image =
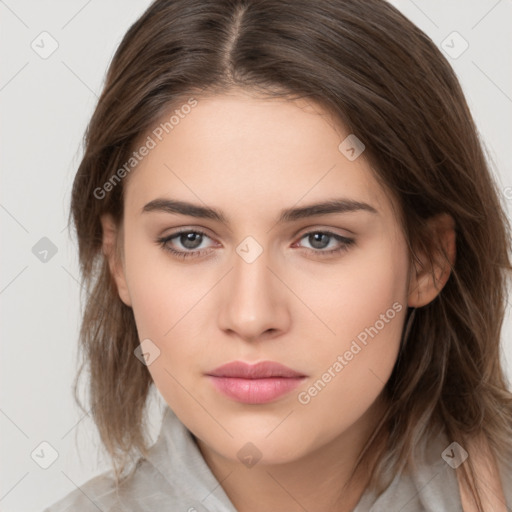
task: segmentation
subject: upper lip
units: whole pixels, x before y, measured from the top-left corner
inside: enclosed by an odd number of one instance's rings
[[[305,375],[295,371],[294,370],[279,363],[270,361],[264,361],[254,364],[247,363],[242,361],[234,361],[220,366],[207,374],[211,376],[252,379],[275,378],[279,377],[284,378],[292,378],[305,377]]]

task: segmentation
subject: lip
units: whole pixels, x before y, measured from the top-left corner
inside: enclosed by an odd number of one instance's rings
[[[248,404],[260,404],[272,402],[297,387],[307,376],[277,362],[267,361],[251,364],[240,361],[234,361],[221,366],[206,374],[216,389],[235,401]]]

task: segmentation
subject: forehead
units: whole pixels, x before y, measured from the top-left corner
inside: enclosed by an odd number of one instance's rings
[[[201,202],[239,216],[256,214],[273,216],[284,207],[342,197],[371,204],[385,215],[391,213],[391,204],[385,192],[376,180],[363,154],[354,160],[347,158],[344,142],[350,134],[330,113],[312,101],[300,100],[260,98],[240,92],[196,99],[195,107],[185,109],[176,104],[156,122],[154,127],[140,139],[139,146],[150,139],[152,147],[140,161],[125,184],[126,210],[141,211],[145,204],[157,198],[172,197],[196,203]]]

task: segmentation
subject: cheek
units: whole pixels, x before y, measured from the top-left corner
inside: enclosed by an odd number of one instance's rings
[[[158,355],[148,367],[155,383],[169,404],[173,405],[177,400],[190,400],[180,383],[190,388],[187,381],[191,379],[190,370],[197,370],[201,363],[207,345],[214,337],[206,335],[206,327],[213,319],[205,312],[215,310],[210,306],[215,294],[211,292],[218,280],[217,272],[206,270],[199,275],[194,265],[180,265],[161,249],[156,250],[150,243],[137,243],[135,238],[126,237],[126,273],[133,311],[140,341],[150,339],[152,348]]]
[[[320,321],[311,322],[312,328],[321,329],[325,343],[320,344],[324,348],[332,347],[335,351],[350,345],[350,341],[358,336],[364,341],[365,329],[376,325],[379,337],[390,340],[400,336],[401,328],[400,310],[405,312],[406,308],[408,277],[408,264],[405,243],[402,239],[394,238],[388,241],[383,238],[372,243],[372,247],[365,247],[350,255],[338,265],[322,269],[314,275],[309,276],[305,275],[296,281],[301,284],[296,293],[301,296]]]
[[[382,392],[391,374],[398,355],[400,336],[406,309],[396,300],[393,304],[385,300],[380,303],[376,300],[371,308],[365,309],[365,315],[348,319],[346,323],[355,335],[339,336],[336,342],[324,348],[323,353],[310,355],[316,362],[317,371],[297,395],[297,402],[300,408],[301,427],[304,432],[316,433],[319,438],[332,439],[340,432],[347,430],[359,420],[369,409]],[[341,331],[344,327],[340,321],[337,325]],[[380,319],[383,312],[385,320]]]
[[[347,271],[338,273],[336,279],[323,287],[314,304],[318,311],[322,312],[324,321],[334,333],[327,333],[324,342],[317,345],[310,355],[316,370],[313,377],[303,389],[298,401],[308,410],[307,419],[322,417],[326,430],[341,422],[352,423],[367,410],[381,392],[390,375],[397,359],[403,324],[407,309],[407,262],[405,246],[395,239],[395,244],[383,241],[379,245],[379,250],[362,252],[356,263],[347,266]],[[333,410],[338,410],[340,415],[329,414]]]
[[[188,320],[188,315],[192,313],[201,300],[207,290],[213,286],[215,281],[209,282],[207,273],[204,274],[205,279],[198,278],[197,270],[191,265],[180,265],[164,250],[149,242],[136,233],[131,234],[127,233],[126,242],[126,271],[128,286],[135,318],[140,337],[153,338],[158,342],[163,342],[170,337],[178,326]]]

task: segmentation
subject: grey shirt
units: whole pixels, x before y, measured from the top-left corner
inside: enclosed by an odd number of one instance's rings
[[[124,483],[116,490],[111,471],[93,478],[42,512],[46,512],[220,512],[237,512],[217,480],[205,462],[191,434],[176,416],[170,408],[166,407],[160,433],[156,442],[150,449],[147,459],[139,459],[136,468]],[[455,471],[440,455],[450,443],[441,435],[436,441],[428,446],[425,463],[420,466],[414,475],[396,475],[385,491],[378,498],[368,490],[364,492],[353,512],[462,512],[462,508]],[[508,510],[512,511],[512,472],[502,472],[502,483]]]

